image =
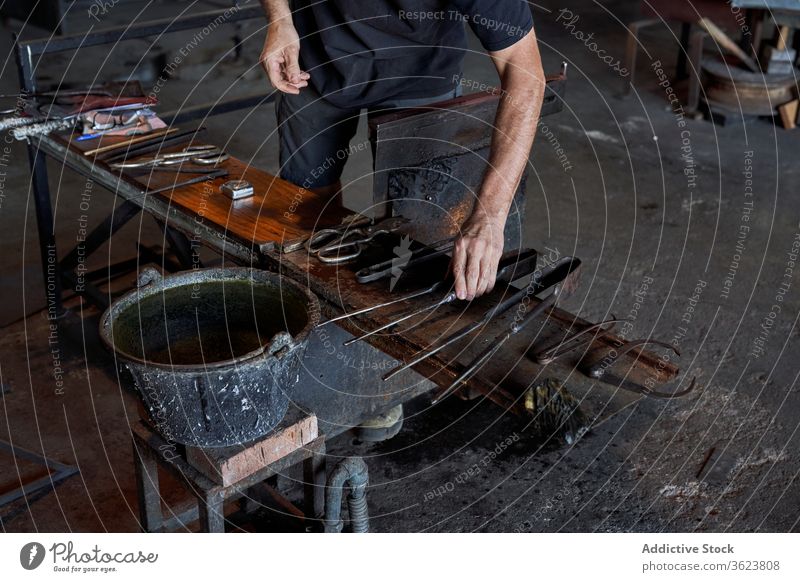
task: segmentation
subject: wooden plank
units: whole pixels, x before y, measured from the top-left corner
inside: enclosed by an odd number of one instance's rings
[[[222,448],[202,448],[187,446],[186,451],[187,462],[213,481],[226,487],[236,483],[307,445],[319,436],[316,415],[303,415],[298,412],[288,417],[269,435],[252,443]]]

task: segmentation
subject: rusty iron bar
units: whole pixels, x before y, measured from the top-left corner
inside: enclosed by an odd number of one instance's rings
[[[627,379],[627,374],[623,377],[608,372],[609,368],[622,356],[643,345],[657,345],[670,350],[680,357],[680,352],[672,345],[661,341],[649,339],[641,339],[628,342],[619,348],[613,350],[603,358],[588,368],[588,376],[608,384],[628,391],[645,395],[652,398],[671,399],[682,397],[693,391],[696,384],[696,377],[692,378],[690,385],[686,389],[670,393],[652,389]]]

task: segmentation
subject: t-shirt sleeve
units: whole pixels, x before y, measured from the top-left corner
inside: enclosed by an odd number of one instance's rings
[[[456,8],[462,14],[486,51],[497,51],[510,47],[529,33],[533,27],[533,20],[528,2],[524,0],[455,0]]]

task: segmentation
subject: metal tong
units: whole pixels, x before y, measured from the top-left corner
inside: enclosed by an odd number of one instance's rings
[[[392,217],[373,224],[369,224],[362,226],[353,226],[352,223],[342,227],[321,229],[306,240],[305,247],[309,254],[316,256],[321,262],[328,264],[338,264],[351,261],[358,257],[366,245],[380,235],[396,232],[400,227],[408,222],[407,218],[399,217]],[[349,252],[341,252],[346,249]]]
[[[508,284],[534,272],[536,268],[537,255],[536,251],[527,250],[520,254],[511,254],[505,257],[500,263],[496,281]],[[414,317],[452,302],[457,299],[455,291],[451,291],[443,297],[429,305],[409,313],[393,321],[345,342],[343,345],[347,346],[390,328]],[[487,317],[492,310],[489,310],[483,317]],[[406,367],[395,370],[398,372]],[[393,373],[383,379],[388,379]]]
[[[537,257],[537,251],[530,249],[525,249],[520,252],[509,253],[500,260],[497,278],[498,282],[504,280],[506,270],[515,271],[514,280],[531,273],[531,264],[535,268]],[[442,279],[422,289],[411,292],[386,302],[364,308],[335,317],[319,324],[319,326],[346,319],[416,298],[434,293],[447,285],[452,285],[452,281]],[[402,268],[414,267],[440,256],[448,251],[444,249],[436,250],[434,245],[434,251],[412,259]],[[392,272],[385,272],[379,268],[382,263],[368,268],[370,281],[374,281],[390,276]]]
[[[356,278],[358,282],[364,284],[377,281],[394,276],[398,270],[406,272],[445,255],[453,249],[455,239],[451,238],[433,244],[426,248],[416,253],[412,253],[408,259],[400,264],[401,259],[396,257],[363,268],[356,272]]]
[[[155,157],[131,161],[121,162],[110,164],[113,169],[157,169],[163,167],[179,166],[185,163],[192,163],[205,166],[209,166],[216,165],[228,159],[229,155],[216,146],[210,145],[196,145],[189,146],[178,152],[165,153]]]
[[[552,293],[521,318],[516,317],[506,333],[494,339],[491,344],[468,365],[466,370],[447,388],[431,400],[434,405],[453,392],[469,379],[488,361],[497,353],[510,338],[518,333],[547,310],[555,306],[562,296],[570,296],[577,288],[580,275],[580,260],[572,257],[565,257],[543,270],[541,276],[533,280],[533,289],[524,289],[523,293],[514,304],[521,302],[523,298],[531,294],[535,295],[549,288],[553,288]]]

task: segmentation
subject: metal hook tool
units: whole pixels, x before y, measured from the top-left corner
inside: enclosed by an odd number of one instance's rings
[[[495,338],[491,344],[468,365],[466,370],[447,388],[432,399],[432,405],[437,403],[460,387],[465,382],[471,378],[483,365],[495,355],[510,338],[520,332],[532,321],[536,319],[547,310],[555,306],[561,297],[567,297],[573,294],[578,286],[580,275],[580,260],[572,257],[566,257],[554,265],[550,271],[542,276],[534,294],[553,287],[552,293],[521,319],[513,322],[507,332],[501,337]]]
[[[620,348],[613,350],[603,358],[591,366],[587,371],[588,375],[593,378],[622,389],[654,398],[671,399],[685,396],[695,388],[696,377],[693,377],[688,388],[677,392],[664,392],[652,389],[609,372],[608,369],[621,357],[636,348],[645,345],[657,345],[670,350],[680,357],[680,353],[672,344],[650,339],[641,339],[628,342]]]

